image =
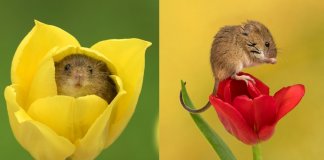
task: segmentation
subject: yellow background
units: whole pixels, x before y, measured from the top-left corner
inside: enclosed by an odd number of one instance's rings
[[[254,75],[269,85],[272,94],[281,88],[285,86],[301,83],[306,86],[306,93],[301,103],[291,112],[278,123],[275,133],[271,139],[261,144],[262,153],[265,160],[276,160],[280,159],[291,160],[321,160],[324,156],[324,104],[323,100],[324,94],[324,1],[298,0],[283,1],[279,0],[266,1],[252,0],[241,1],[237,0],[226,1],[212,0],[160,0],[160,7],[160,141],[160,160],[218,160],[217,156],[200,132],[187,112],[180,106],[178,98],[181,78],[187,82],[187,87],[190,95],[196,106],[204,105],[212,90],[213,80],[209,62],[209,56],[212,39],[221,26],[228,25],[236,25],[247,20],[257,20],[265,24],[271,31],[279,49],[277,65],[265,65],[243,70]],[[239,160],[245,160],[252,159],[251,147],[242,143],[226,132],[220,123],[215,111],[211,108],[202,115],[227,143]]]

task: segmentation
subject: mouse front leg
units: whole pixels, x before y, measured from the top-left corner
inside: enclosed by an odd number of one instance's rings
[[[248,81],[250,81],[255,84],[254,78],[253,80],[250,76],[244,75],[237,75],[237,73],[236,73],[232,75],[231,78],[237,80],[242,80],[246,82],[247,85],[248,83]]]
[[[250,81],[255,84],[254,78],[253,80],[250,76],[246,75],[238,75],[238,74],[244,67],[243,63],[237,63],[233,66],[236,66],[233,68],[235,68],[232,73],[233,73],[231,76],[232,79],[238,80],[242,80],[246,82],[247,85],[249,80]]]

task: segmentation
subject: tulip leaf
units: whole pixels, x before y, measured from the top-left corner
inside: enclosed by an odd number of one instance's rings
[[[212,146],[215,151],[218,155],[221,160],[236,160],[236,159],[229,147],[226,144],[221,138],[208,124],[199,114],[190,114],[192,118],[198,127],[205,137],[209,142]],[[181,80],[181,84],[182,88],[181,87],[182,97],[183,99],[185,104],[191,108],[195,108],[194,107],[188,95],[187,91],[185,87],[185,82]]]

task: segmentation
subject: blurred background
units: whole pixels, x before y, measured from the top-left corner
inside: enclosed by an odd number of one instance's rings
[[[126,38],[137,37],[154,43],[147,51],[146,56],[146,61],[145,76],[141,95],[138,102],[136,110],[130,122],[127,127],[118,139],[107,149],[103,151],[97,159],[136,160],[154,160],[158,159],[158,149],[156,143],[156,127],[158,116],[158,63],[158,48],[159,44],[158,33],[158,0],[117,0],[67,1],[60,0],[52,1],[31,0],[27,1],[22,1],[14,0],[10,1],[0,0],[0,90],[2,93],[0,97],[0,159],[7,159],[24,160],[33,158],[18,143],[15,139],[9,125],[5,102],[3,94],[5,86],[10,85],[10,69],[13,56],[18,45],[25,35],[31,30],[34,25],[34,18],[42,22],[55,25],[63,29],[76,37],[82,46],[89,47],[102,40],[114,38]]]
[[[283,159],[288,160],[322,160],[324,155],[324,128],[323,124],[324,110],[324,104],[321,100],[324,95],[324,75],[323,71],[324,65],[324,1],[290,0],[285,1],[279,0],[266,1],[254,0],[247,0],[243,1],[237,0],[228,1],[212,0],[194,0],[190,1],[184,0],[160,0],[160,7],[160,142],[160,160],[218,160],[217,155],[198,129],[187,111],[182,108],[179,102],[180,79],[187,81],[187,89],[196,107],[205,105],[213,86],[213,79],[209,59],[211,44],[214,36],[221,26],[228,25],[237,25],[249,19],[262,22],[270,29],[279,49],[277,65],[264,65],[243,70],[252,74],[268,84],[272,95],[282,87],[300,83],[305,85],[306,89],[305,96],[297,107],[278,123],[276,131],[271,139],[261,144],[261,148],[264,159],[273,160]],[[252,159],[251,147],[242,143],[226,132],[219,120],[214,109],[210,109],[201,115],[220,135],[234,152],[238,160],[247,160]]]

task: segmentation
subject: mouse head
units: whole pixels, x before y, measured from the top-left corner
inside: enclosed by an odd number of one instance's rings
[[[108,69],[105,63],[101,61],[97,60],[81,54],[73,54],[68,56],[67,56],[60,61],[55,63],[55,76],[57,85],[60,86],[58,89],[68,90],[68,92],[78,92],[85,88],[91,88],[95,84],[101,84],[100,81],[106,78],[110,74]]]
[[[272,63],[272,64],[276,63],[276,59],[277,53],[276,45],[270,32],[267,27],[260,23],[261,22],[253,21],[247,21],[247,23],[244,23],[241,27],[241,34],[243,38],[243,42],[245,49],[253,60],[258,63]]]

